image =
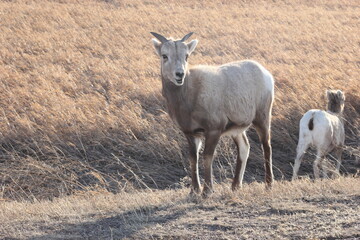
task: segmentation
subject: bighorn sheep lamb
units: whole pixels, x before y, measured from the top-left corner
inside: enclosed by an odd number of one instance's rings
[[[188,66],[188,58],[197,46],[198,40],[193,40],[188,43],[184,42],[194,33],[189,33],[179,40],[168,39],[161,35],[151,32],[157,39],[152,39],[155,49],[161,60],[162,94],[166,100],[168,112],[171,118],[180,128],[186,136],[189,146],[189,160],[191,169],[192,187],[191,193],[200,193],[200,184],[198,168],[199,151],[202,143],[202,137],[205,137],[204,160],[204,170],[205,180],[203,192],[204,197],[208,196],[213,190],[212,163],[216,146],[221,136],[226,134],[232,137],[238,150],[235,174],[232,185],[233,190],[241,187],[250,147],[246,133],[250,125],[254,125],[262,143],[265,160],[265,179],[267,187],[271,186],[273,179],[270,134],[271,113],[274,96],[274,81],[272,75],[262,66],[258,63],[253,61],[244,61],[234,62],[219,66]]]
[[[297,174],[304,154],[310,145],[314,145],[317,151],[316,158],[313,165],[314,173],[314,178],[320,178],[320,173],[319,166],[320,164],[324,175],[327,176],[327,169],[323,160],[325,155],[334,150],[337,161],[336,169],[338,173],[341,165],[341,157],[343,149],[345,137],[344,126],[342,118],[342,115],[344,107],[345,96],[343,92],[339,90],[328,90],[326,93],[328,101],[327,104],[327,111],[313,109],[306,112],[300,121],[299,141],[297,148],[297,154],[293,169],[293,180],[297,178]]]

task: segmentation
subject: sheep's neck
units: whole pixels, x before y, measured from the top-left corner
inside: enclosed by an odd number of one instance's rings
[[[342,124],[344,122],[343,115],[343,111],[341,111],[335,112],[328,109],[327,108],[327,112],[338,117]]]
[[[190,121],[189,121],[192,110],[191,102],[192,98],[190,92],[190,77],[186,76],[184,80],[184,84],[181,86],[177,86],[168,80],[163,78],[162,79],[162,84],[163,86],[162,93],[167,103],[168,112],[171,118],[176,121],[183,130],[187,130],[190,126]]]
[[[332,104],[329,102],[327,107],[327,111],[332,113],[336,115],[342,115],[343,109],[344,108],[340,105],[334,104]]]

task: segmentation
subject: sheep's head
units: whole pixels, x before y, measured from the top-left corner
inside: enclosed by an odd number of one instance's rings
[[[345,97],[344,93],[340,90],[327,90],[326,93],[328,101],[328,105],[327,107],[328,111],[334,112],[335,113],[339,113],[343,112],[344,107]]]
[[[160,56],[161,60],[161,73],[164,80],[169,81],[176,85],[176,86],[180,86],[184,84],[184,80],[186,75],[188,71],[188,58],[194,50],[198,42],[197,40],[193,40],[188,43],[184,42],[193,34],[192,32],[186,35],[180,40],[168,39],[161,35],[156,33],[151,32],[152,35],[156,37],[156,39],[152,39],[156,52]]]

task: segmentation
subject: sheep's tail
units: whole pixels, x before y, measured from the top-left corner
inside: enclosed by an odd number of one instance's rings
[[[310,131],[313,130],[314,126],[314,119],[313,114],[310,120],[309,119],[308,127]]]

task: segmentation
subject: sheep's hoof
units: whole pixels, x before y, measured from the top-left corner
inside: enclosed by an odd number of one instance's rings
[[[202,199],[200,192],[201,191],[196,191],[193,189],[192,188],[187,198],[188,201],[196,203],[200,203]]]
[[[267,190],[271,190],[273,185],[273,183],[271,182],[266,182],[265,185],[265,189]]]
[[[191,189],[191,190],[189,194],[189,196],[198,196],[201,192],[199,188],[196,189],[192,188]]]
[[[232,187],[231,188],[233,192],[235,192],[240,189],[242,188],[242,184],[241,186],[237,181],[236,183],[232,183]]]
[[[204,191],[203,189],[202,195],[203,199],[206,199],[210,197],[214,192],[212,189],[208,188],[204,188]]]
[[[331,179],[336,179],[340,177],[341,176],[340,172],[336,171],[332,174],[331,175]]]

